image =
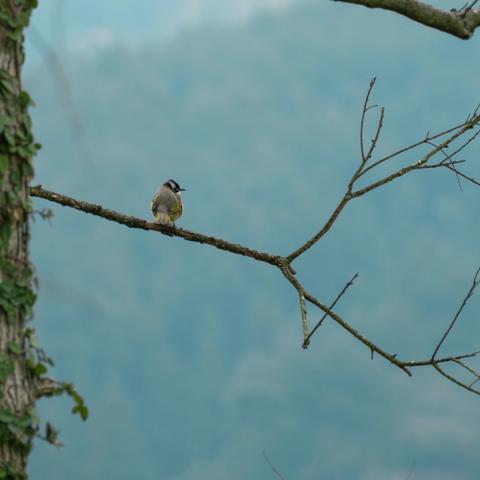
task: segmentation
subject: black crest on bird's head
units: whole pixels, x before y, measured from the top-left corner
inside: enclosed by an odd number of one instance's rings
[[[175,180],[171,179],[164,183],[164,186],[168,188],[174,192],[175,193],[177,193],[181,191],[182,191],[186,190],[180,187],[180,186]]]

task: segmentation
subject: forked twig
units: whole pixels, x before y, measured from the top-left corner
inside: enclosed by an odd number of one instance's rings
[[[480,281],[478,278],[480,271],[479,267],[476,272],[471,286],[463,300],[452,321],[442,336],[433,353],[431,358],[432,362],[435,360],[435,357],[441,346],[449,334],[459,317],[461,313],[468,301],[473,295]]]
[[[370,147],[368,154],[365,154],[364,141],[364,131],[365,119],[367,111],[372,108],[376,108],[376,105],[368,105],[369,99],[374,86],[376,81],[376,76],[370,82],[369,88],[367,92],[362,111],[360,125],[360,144],[361,158],[362,158],[361,162],[362,164],[367,162],[370,154],[371,156],[372,147]],[[378,134],[381,128],[380,126],[377,130]]]
[[[332,227],[347,204],[352,200],[393,181],[413,171],[429,168],[429,161],[439,153],[446,155],[444,150],[465,134],[469,130],[478,126],[480,122],[479,106],[460,124],[432,135],[428,132],[424,138],[411,145],[398,150],[368,165],[370,159],[377,144],[383,124],[384,111],[382,107],[375,134],[369,151],[365,154],[364,138],[364,124],[367,110],[372,107],[368,104],[375,81],[375,77],[370,83],[362,110],[360,132],[361,162],[348,183],[346,191],[332,213],[323,226],[316,234],[287,256],[288,264],[292,262],[318,242]],[[389,175],[366,186],[354,190],[355,184],[361,177],[374,168],[422,145],[432,145],[432,149],[415,162],[397,170]],[[472,142],[480,134],[480,129],[449,156],[450,159]],[[450,135],[438,145],[433,144],[432,141],[446,136]],[[450,165],[449,170],[460,176],[465,177]]]
[[[433,362],[432,365],[440,374],[453,383],[468,391],[475,394],[480,395],[480,390],[474,388],[459,380],[451,375],[447,373],[439,366],[437,362]]]
[[[358,273],[356,273],[349,282],[347,282],[345,286],[337,296],[330,306],[328,307],[329,311],[324,313],[320,320],[319,320],[315,326],[308,335],[304,339],[302,346],[305,350],[309,346],[311,338],[317,330],[322,324],[325,319],[329,313],[335,306],[336,304],[345,293],[350,286],[352,286],[355,280],[358,276]]]

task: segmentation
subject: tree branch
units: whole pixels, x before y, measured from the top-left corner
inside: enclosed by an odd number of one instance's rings
[[[311,338],[317,330],[322,324],[329,312],[325,312],[321,318],[310,332],[305,338],[304,336],[304,341],[302,346],[305,350],[309,346]],[[357,272],[352,278],[344,287],[329,307],[329,311],[333,309],[336,304],[345,293],[349,287],[351,287],[358,276]]]
[[[448,11],[436,8],[420,1],[414,0],[332,0],[338,2],[362,5],[369,8],[379,8],[395,12],[421,24],[452,35],[464,40],[469,39],[473,36],[475,30],[480,24],[480,9],[472,9],[476,1],[466,8],[458,11],[454,9]]]
[[[285,480],[285,479],[278,469],[275,467],[267,455],[265,451],[262,451],[263,456],[265,460],[277,477],[281,480]]]
[[[478,126],[480,121],[479,107],[460,124],[432,135],[428,132],[425,138],[413,144],[398,150],[368,165],[368,163],[378,142],[384,119],[384,110],[382,106],[374,136],[371,140],[371,147],[366,154],[363,140],[365,116],[367,111],[372,107],[368,103],[375,81],[375,77],[370,83],[363,106],[360,124],[360,152],[361,158],[360,165],[353,174],[349,182],[345,193],[335,209],[319,232],[286,257],[289,264],[319,241],[331,228],[349,201],[395,180],[410,172],[428,167],[428,162],[439,153],[444,153],[444,150],[464,135],[468,131]],[[430,151],[418,160],[371,184],[357,190],[353,189],[358,180],[365,174],[379,165],[422,145],[429,145],[433,147]],[[480,133],[479,129],[449,156],[448,160],[452,163],[452,158],[477,138]],[[437,145],[430,143],[435,139],[443,137],[450,134],[444,141]],[[446,167],[457,175],[464,176],[449,164],[445,163]]]
[[[437,359],[412,360],[408,361],[400,360],[397,355],[389,353],[367,338],[345,320],[332,309],[334,305],[351,285],[356,275],[345,286],[331,306],[325,305],[314,296],[306,291],[295,275],[288,262],[288,258],[261,252],[217,238],[194,232],[149,222],[145,220],[119,213],[88,202],[82,201],[44,189],[40,186],[31,187],[31,195],[113,221],[131,228],[156,231],[166,235],[180,237],[192,242],[205,243],[225,251],[249,257],[255,260],[270,264],[280,269],[287,280],[294,288],[299,295],[304,338],[304,343],[309,341],[317,326],[309,333],[305,303],[307,301],[321,310],[351,335],[366,346],[372,353],[376,353],[403,371],[411,377],[411,367],[433,366],[442,375],[456,384],[474,393],[480,394],[480,392],[450,375],[440,368],[439,364],[455,363],[469,369],[461,360],[475,357],[480,351]],[[43,396],[51,393],[51,385],[48,380],[38,390],[37,396]]]
[[[134,228],[157,231],[168,236],[180,237],[188,241],[206,244],[225,251],[244,256],[273,265],[277,266],[282,263],[282,257],[259,251],[237,244],[232,243],[225,240],[178,228],[147,221],[143,219],[125,215],[112,210],[106,209],[99,205],[79,200],[54,192],[43,189],[41,185],[31,187],[30,191],[31,196],[41,198],[100,217],[125,225],[130,228]]]
[[[476,275],[472,287],[465,298],[462,305],[430,358],[419,360],[400,360],[397,355],[388,352],[366,337],[332,309],[345,292],[354,282],[356,275],[344,286],[332,304],[328,306],[307,291],[295,275],[291,262],[319,241],[331,228],[349,201],[363,195],[412,171],[433,168],[445,167],[472,182],[478,184],[475,180],[459,172],[455,166],[464,160],[455,161],[451,158],[476,139],[478,131],[460,145],[452,154],[448,155],[444,150],[469,131],[480,124],[478,109],[460,124],[434,135],[427,134],[425,138],[369,164],[379,139],[383,124],[385,109],[381,108],[375,131],[369,149],[365,148],[363,137],[366,113],[371,107],[369,99],[376,79],[372,79],[363,106],[360,129],[360,164],[356,169],[347,185],[346,191],[331,215],[317,234],[288,256],[282,256],[260,251],[218,238],[179,228],[163,225],[120,213],[89,202],[79,200],[35,186],[30,189],[31,196],[41,198],[133,228],[156,231],[165,235],[182,238],[191,242],[204,243],[219,249],[269,264],[278,268],[298,294],[303,334],[303,348],[307,348],[313,335],[318,329],[326,317],[330,318],[357,340],[365,345],[373,356],[374,352],[410,376],[412,368],[428,366],[435,368],[441,375],[456,384],[476,394],[480,394],[473,386],[480,379],[480,375],[473,368],[466,364],[465,360],[475,358],[480,351],[437,359],[435,355],[457,320],[479,282],[480,268]],[[428,145],[432,148],[417,161],[363,187],[354,189],[358,180],[366,173],[381,164],[421,145]],[[474,381],[468,384],[449,374],[440,365],[455,364],[474,376]],[[307,313],[306,300],[324,313],[319,322],[309,332]],[[48,394],[51,387],[47,381],[38,391],[39,396]],[[446,158],[435,163],[428,162],[440,152]],[[442,137],[443,141],[436,145],[431,141]]]
[[[479,278],[480,271],[479,267],[476,272],[471,286],[469,290],[463,300],[453,319],[448,327],[442,336],[435,349],[430,360],[434,361],[435,357],[446,338],[449,334],[459,317],[462,311],[466,305],[468,301],[473,295],[480,282]],[[459,360],[458,358],[454,360]]]

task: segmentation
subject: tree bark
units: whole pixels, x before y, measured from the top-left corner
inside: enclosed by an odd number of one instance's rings
[[[36,0],[0,0],[0,478],[15,480],[26,478],[27,459],[38,424],[35,412],[36,384],[43,371],[39,369],[35,354],[38,350],[33,344],[33,329],[27,325],[35,299],[33,269],[29,256],[29,219],[31,208],[29,193],[29,185],[33,175],[32,158],[37,148],[31,133],[31,122],[27,112],[30,101],[28,94],[21,89],[21,68],[24,56],[23,46],[24,38],[23,31],[28,24],[31,12],[36,5]]]
[[[471,7],[477,2],[465,2],[465,5],[459,10],[445,10],[431,6],[421,1],[415,0],[333,0],[339,2],[362,5],[369,8],[378,8],[392,11],[407,17],[412,20],[421,24],[452,35],[464,40],[470,39],[473,35],[476,28],[480,26],[480,9]]]

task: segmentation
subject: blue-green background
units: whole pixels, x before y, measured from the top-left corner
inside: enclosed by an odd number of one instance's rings
[[[204,246],[125,227],[38,200],[36,208],[51,207],[55,215],[51,224],[38,218],[33,226],[32,253],[40,283],[35,322],[42,346],[57,362],[52,374],[60,380],[71,380],[85,397],[91,413],[86,424],[70,414],[70,399],[41,400],[38,413],[61,430],[62,450],[36,441],[29,468],[31,479],[274,479],[262,450],[287,479],[404,480],[415,461],[414,480],[474,480],[480,478],[479,447],[480,399],[443,380],[433,369],[417,369],[412,379],[371,353],[331,321],[326,321],[307,352],[300,348],[301,331],[297,295],[274,268]],[[463,42],[389,13],[327,1],[146,1],[43,1],[33,17],[34,33],[28,36],[25,84],[37,104],[32,111],[36,136],[44,146],[36,160],[36,184],[128,214],[149,218],[150,195],[165,179],[174,178],[185,187],[185,212],[178,225],[279,254],[287,254],[317,231],[339,199],[359,160],[359,115],[370,78],[378,77],[372,100],[386,106],[385,128],[377,152],[382,155],[463,120],[479,101],[479,37]],[[463,192],[448,171],[430,170],[411,174],[350,204],[331,232],[294,265],[306,288],[328,304],[356,271],[361,275],[337,310],[369,338],[404,358],[428,358],[468,288],[479,262],[479,190],[462,181]],[[443,349],[444,354],[472,351],[480,346],[479,303],[474,296]],[[38,34],[55,49],[69,82],[59,84],[41,53]],[[480,147],[475,144],[462,153],[465,173],[480,177]],[[83,129],[70,129],[72,98]],[[419,152],[392,161],[391,169],[419,158]],[[369,135],[377,114],[370,112]],[[319,312],[309,310],[312,323]]]

